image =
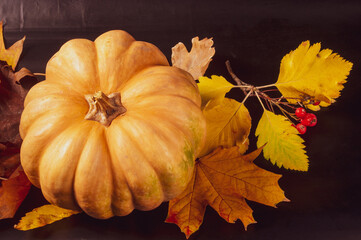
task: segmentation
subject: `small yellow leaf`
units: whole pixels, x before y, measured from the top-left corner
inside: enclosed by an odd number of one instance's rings
[[[217,101],[213,101],[213,106],[222,101],[225,96],[225,94],[231,90],[234,85],[233,85],[227,81],[224,77],[220,76],[212,75],[211,78],[205,77],[200,77],[199,80],[198,86],[202,100],[202,107],[204,107],[209,101],[213,99]]]
[[[215,50],[213,46],[213,40],[211,39],[205,38],[200,41],[198,37],[192,38],[192,48],[190,52],[188,52],[184,44],[180,42],[172,48],[172,55],[171,59],[172,61],[172,65],[188,72],[192,75],[195,80],[204,75],[205,72],[215,53]]]
[[[281,62],[279,77],[275,85],[286,99],[291,103],[295,103],[299,100],[314,110],[319,110],[319,107],[312,107],[311,104],[307,104],[308,100],[320,101],[320,106],[326,107],[333,103],[340,95],[340,91],[344,88],[343,84],[346,83],[346,79],[352,67],[352,63],[344,59],[329,49],[325,49],[320,52],[321,44],[317,43],[311,46],[309,41],[302,42],[297,49],[284,56]]]
[[[68,217],[75,214],[77,214],[80,212],[61,208],[54,205],[44,205],[38,208],[33,209],[32,211],[28,213],[23,217],[21,219],[18,224],[14,226],[14,228],[20,230],[25,231],[44,226]]]
[[[271,162],[279,167],[283,166],[284,168],[289,169],[303,171],[308,171],[308,158],[304,149],[303,140],[298,134],[296,128],[292,127],[292,123],[288,119],[283,116],[275,114],[269,111],[265,110],[259,122],[255,133],[258,137],[257,146],[260,147],[264,145],[263,151],[265,159],[270,160]]]
[[[203,113],[206,119],[207,130],[206,137],[206,141],[203,148],[198,157],[202,157],[208,154],[218,147],[221,146],[226,147],[239,146],[240,153],[244,153],[248,147],[248,138],[251,128],[251,117],[246,107],[242,104],[232,99],[224,98],[222,102],[219,104],[214,105],[212,99],[203,110]]]
[[[270,206],[276,206],[279,202],[288,201],[278,183],[281,176],[257,167],[252,161],[261,153],[261,148],[249,154],[242,156],[239,152],[238,146],[226,149],[218,148],[210,154],[199,159],[196,163],[195,169],[192,178],[184,192],[179,196],[169,202],[168,216],[165,222],[177,224],[187,238],[193,233],[198,230],[202,222],[207,205],[210,205],[224,219],[229,223],[233,223],[240,218],[246,230],[249,224],[255,223],[252,213],[253,212],[247,203],[246,199]]]
[[[8,65],[12,67],[12,68],[14,71],[17,64],[23,49],[23,45],[25,38],[26,37],[24,37],[16,42],[8,49],[5,48],[3,33],[3,23],[4,22],[0,21],[0,59],[1,61],[5,61]]]

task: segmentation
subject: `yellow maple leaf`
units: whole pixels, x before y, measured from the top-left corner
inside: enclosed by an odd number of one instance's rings
[[[199,80],[198,86],[202,100],[202,107],[204,107],[210,100],[214,100],[212,106],[216,105],[216,104],[221,102],[224,98],[226,93],[230,91],[234,86],[234,85],[228,82],[224,77],[220,76],[212,75],[211,78],[205,77],[200,77]]]
[[[205,38],[201,40],[197,37],[192,38],[192,48],[190,52],[188,52],[184,44],[180,42],[172,48],[172,53],[171,60],[173,66],[180,68],[188,72],[193,76],[194,80],[198,79],[201,76],[203,76],[209,65],[215,53],[215,50],[213,46],[213,40],[211,39]]]
[[[33,229],[41,227],[71,216],[80,212],[61,208],[54,205],[47,204],[49,205],[44,205],[38,208],[33,209],[32,211],[28,213],[23,217],[21,219],[18,224],[14,226],[14,228],[20,230],[24,231]]]
[[[245,200],[246,199],[270,206],[275,206],[282,201],[287,201],[282,190],[278,185],[278,181],[281,176],[257,167],[252,161],[261,153],[261,148],[247,155],[242,156],[239,152],[238,147],[233,147],[226,149],[218,148],[213,152],[197,161],[193,176],[185,191],[179,196],[169,202],[168,216],[165,222],[177,224],[185,234],[187,238],[193,233],[198,230],[202,222],[207,205],[209,205],[218,212],[219,215],[229,223],[234,223],[237,219],[241,220],[246,229],[249,224],[256,223],[252,215],[252,210],[248,205]]]
[[[281,62],[279,77],[275,85],[286,99],[291,103],[296,103],[301,100],[303,102],[307,105],[307,101],[311,100],[320,101],[320,106],[328,106],[338,98],[348,75],[352,67],[352,63],[344,59],[329,49],[325,49],[320,52],[321,44],[317,43],[310,46],[310,41],[302,42],[297,49],[284,56]],[[320,107],[312,107],[312,104],[308,104],[312,110],[318,110]]]
[[[4,22],[0,21],[0,59],[1,61],[5,61],[9,66],[11,66],[14,71],[17,64],[23,49],[23,45],[25,38],[26,37],[24,37],[13,44],[10,48],[6,49],[5,47],[3,33],[3,23]]]
[[[198,156],[199,157],[205,156],[220,146],[226,147],[239,146],[240,154],[246,152],[249,143],[248,138],[251,128],[251,117],[246,107],[242,104],[233,99],[225,98],[218,104],[213,104],[214,99],[210,101],[203,110],[203,113],[206,119],[207,130],[206,137],[206,141],[203,148]]]
[[[308,171],[308,158],[304,149],[303,140],[298,134],[298,131],[293,127],[291,122],[288,119],[281,115],[277,115],[269,111],[265,110],[259,122],[255,133],[258,137],[257,144],[258,147],[265,145],[263,151],[265,159],[270,160],[271,162],[279,167],[283,166],[284,168],[289,169],[303,171]]]

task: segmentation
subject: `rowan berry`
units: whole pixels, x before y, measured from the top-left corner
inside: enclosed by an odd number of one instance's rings
[[[315,101],[312,103],[314,106],[318,106],[320,103],[320,101]]]
[[[301,134],[305,134],[307,129],[307,127],[301,123],[300,123],[295,126],[299,133]]]
[[[301,124],[305,125],[306,126],[312,127],[316,125],[317,123],[317,118],[314,114],[310,113],[307,113],[305,117],[301,120]]]
[[[307,113],[305,109],[301,107],[300,107],[295,110],[295,114],[298,118],[303,119],[306,115]]]

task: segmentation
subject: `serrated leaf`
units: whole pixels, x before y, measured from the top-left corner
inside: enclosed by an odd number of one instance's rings
[[[270,160],[271,162],[279,167],[283,167],[287,169],[306,171],[308,170],[308,158],[304,149],[303,140],[298,134],[298,131],[293,127],[291,122],[283,116],[275,114],[269,111],[265,110],[259,122],[255,133],[258,137],[257,144],[258,147],[265,145],[263,151],[265,159]]]
[[[202,111],[206,119],[207,130],[206,137],[206,141],[202,150],[198,156],[199,157],[205,156],[220,146],[226,147],[239,146],[240,153],[244,153],[247,149],[249,143],[248,138],[251,128],[251,117],[246,107],[242,104],[233,99],[225,98],[218,104],[213,104],[213,102],[218,100],[211,100]]]
[[[47,204],[49,205],[44,205],[38,208],[33,209],[32,211],[28,213],[23,217],[21,219],[18,224],[14,226],[14,228],[20,230],[25,231],[41,227],[71,216],[72,215],[77,214],[80,212],[56,207],[58,206]]]
[[[220,76],[212,75],[211,78],[205,77],[200,77],[199,80],[198,86],[202,100],[202,107],[204,107],[210,100],[214,100],[212,106],[213,106],[221,102],[224,98],[226,93],[230,91],[233,87],[234,85],[228,82],[224,77]]]
[[[278,183],[278,181],[281,176],[257,167],[252,161],[260,154],[261,148],[247,155],[242,156],[239,152],[238,146],[226,149],[218,148],[213,152],[197,161],[192,179],[183,193],[179,196],[169,202],[169,208],[166,222],[177,224],[187,238],[193,233],[198,230],[202,222],[207,205],[210,205],[224,219],[229,223],[233,223],[240,218],[246,230],[248,225],[255,222],[252,214],[252,210],[248,205],[245,199],[253,201],[270,206],[274,206],[282,201],[288,201]]]
[[[12,71],[13,69],[14,71],[17,64],[23,49],[23,45],[25,38],[26,37],[24,37],[16,42],[8,49],[5,48],[3,33],[3,23],[4,22],[0,21],[0,59],[1,61],[5,61],[8,65],[12,67]]]
[[[213,46],[213,40],[211,39],[205,38],[201,40],[197,37],[192,38],[192,48],[190,52],[188,52],[184,44],[180,42],[172,48],[172,55],[171,57],[172,65],[188,72],[193,76],[194,80],[198,79],[199,77],[203,76],[209,65],[215,53],[215,50]]]
[[[312,100],[320,101],[320,106],[328,106],[336,100],[340,95],[340,91],[344,88],[343,84],[346,83],[346,79],[352,67],[352,63],[344,59],[329,49],[325,49],[320,52],[321,44],[317,43],[310,46],[309,40],[301,43],[297,49],[284,56],[281,62],[279,77],[275,85],[286,99],[291,103],[295,103],[300,100],[314,110],[318,110],[320,107],[314,107],[306,101]]]

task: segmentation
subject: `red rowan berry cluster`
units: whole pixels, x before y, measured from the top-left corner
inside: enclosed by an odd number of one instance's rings
[[[302,107],[300,107],[295,110],[295,114],[298,118],[300,122],[296,126],[295,124],[295,128],[300,132],[298,133],[302,134],[306,133],[307,129],[307,127],[312,127],[316,125],[317,123],[317,116],[316,118],[315,114],[309,113]]]

